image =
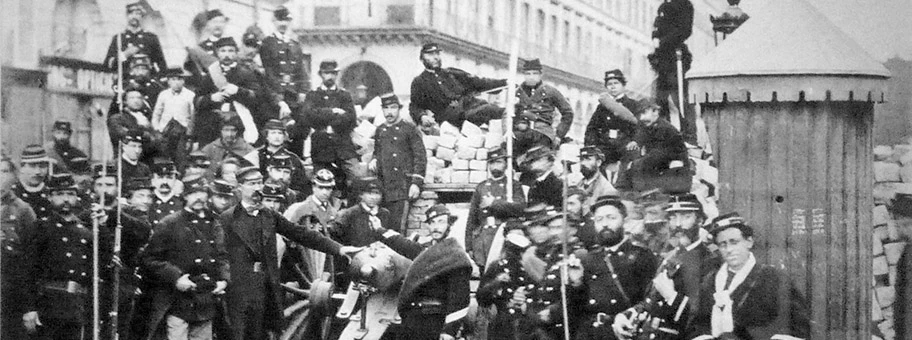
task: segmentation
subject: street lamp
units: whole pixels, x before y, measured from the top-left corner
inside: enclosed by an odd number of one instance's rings
[[[710,14],[710,20],[713,25],[714,37],[715,45],[718,46],[718,33],[722,32],[722,40],[725,40],[727,36],[733,32],[750,17],[739,8],[740,0],[727,0],[730,5],[727,10],[717,17]]]

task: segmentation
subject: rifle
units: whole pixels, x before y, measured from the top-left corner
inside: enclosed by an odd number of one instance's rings
[[[651,284],[647,294],[648,298],[644,304],[641,312],[633,314],[631,318],[633,339],[641,340],[654,339],[658,338],[659,333],[665,333],[659,329],[663,320],[654,315],[659,306],[657,305],[662,298],[658,296],[656,288]],[[663,271],[672,279],[676,276],[682,264],[677,258],[671,257],[663,263],[657,271],[658,275],[661,275]]]
[[[112,275],[112,292],[111,309],[109,313],[110,333],[110,339],[115,340],[119,338],[118,332],[120,293],[120,273],[123,263],[117,263],[113,266]],[[116,224],[114,236],[114,240],[112,256],[112,260],[119,262],[119,258],[121,250],[122,226],[122,204],[117,203],[117,209]],[[117,177],[117,198],[122,197],[122,161],[118,160]],[[117,149],[118,155],[122,148],[122,142],[118,141]]]

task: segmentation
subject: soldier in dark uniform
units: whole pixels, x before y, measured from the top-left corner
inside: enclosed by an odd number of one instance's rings
[[[279,234],[308,248],[333,255],[348,256],[361,250],[361,248],[343,246],[315,231],[298,224],[290,222],[277,213],[262,207],[260,191],[263,187],[263,177],[258,168],[250,166],[240,169],[237,174],[240,203],[221,214],[219,219],[225,231],[232,282],[227,294],[228,313],[234,339],[264,340],[269,332],[280,331],[283,322],[281,298],[283,291],[279,285],[279,274],[276,241],[276,235]]]
[[[39,218],[49,211],[50,203],[48,200],[48,193],[45,181],[48,175],[50,160],[47,156],[45,150],[39,145],[28,145],[21,151],[18,175],[18,181],[11,186],[10,190],[13,194],[31,207]]]
[[[700,298],[686,334],[686,339],[706,340],[711,339],[807,339],[810,335],[810,313],[805,299],[784,272],[774,266],[757,263],[752,251],[754,244],[753,231],[736,212],[720,216],[713,220],[711,233],[724,262],[720,267],[703,278],[699,294]],[[784,290],[788,292],[786,296],[781,295]]]
[[[574,115],[571,106],[559,90],[542,82],[542,66],[538,58],[525,61],[522,69],[525,79],[516,93],[518,101],[516,105],[516,112],[524,113],[528,112],[534,117],[531,121],[531,129],[526,133],[542,133],[552,141],[551,146],[556,148],[562,143],[567,141],[567,134],[572,124]],[[552,125],[556,109],[560,114],[560,122],[556,130]]]
[[[53,126],[52,130],[53,140],[45,143],[44,147],[49,157],[55,161],[55,172],[70,172],[73,160],[79,158],[88,158],[86,154],[71,144],[70,139],[73,132],[70,121],[56,121]]]
[[[48,181],[49,199],[51,203],[51,211],[39,219],[35,227],[26,237],[25,255],[27,276],[25,300],[24,304],[26,312],[22,317],[25,328],[37,339],[81,339],[91,327],[91,290],[93,273],[92,258],[92,219],[97,218],[103,224],[111,221],[102,209],[93,210],[88,219],[81,218],[78,209],[78,188],[70,174],[54,174]]]
[[[531,319],[525,317],[526,296],[536,288],[536,281],[524,270],[522,256],[531,243],[526,237],[516,233],[510,233],[505,236],[503,247],[503,256],[496,260],[484,271],[476,295],[480,307],[496,306],[497,313],[488,327],[487,338],[493,340],[524,338],[521,334],[527,334],[531,328]]]
[[[701,279],[721,266],[721,258],[709,250],[703,243],[700,236],[701,227],[706,218],[701,204],[694,195],[687,194],[672,196],[666,211],[669,215],[669,224],[672,228],[670,241],[675,242],[675,248],[662,263],[662,269],[652,282],[654,289],[651,295],[626,312],[619,314],[614,320],[613,327],[626,332],[630,331],[648,336],[655,335],[655,339],[684,339],[688,319],[684,309],[694,310],[700,300],[699,292]],[[642,327],[634,327],[631,320],[641,321]]]
[[[219,179],[211,182],[210,187],[210,192],[209,207],[216,213],[220,214],[238,203],[234,195],[235,185],[223,180]]]
[[[124,112],[117,113],[109,116],[107,122],[110,138],[115,150],[118,148],[118,141],[121,141],[130,134],[137,134],[141,136],[143,141],[143,148],[140,158],[143,162],[151,163],[152,159],[160,151],[161,133],[153,129],[150,121],[148,117],[151,113],[150,109],[145,106],[141,92],[137,89],[133,88],[128,88],[125,94],[125,103]]]
[[[276,99],[280,107],[280,117],[284,117],[292,113],[291,106],[297,106],[298,102],[304,102],[304,95],[309,89],[309,82],[304,63],[304,55],[300,43],[290,36],[289,28],[292,19],[289,10],[283,6],[279,6],[273,13],[273,22],[277,32],[263,38],[260,48],[260,56],[268,80],[272,83],[271,87],[276,90]],[[300,149],[295,151],[300,153]]]
[[[152,186],[149,178],[135,178],[123,184],[123,196],[127,204],[123,204],[121,219],[122,231],[119,255],[113,259],[114,237],[115,230],[111,228],[102,234],[110,236],[101,240],[102,258],[106,260],[111,259],[112,263],[120,267],[119,274],[119,289],[117,333],[120,338],[131,339],[134,310],[134,304],[141,284],[139,275],[140,261],[139,254],[149,240],[152,230],[152,224],[149,220],[149,212],[152,201]],[[112,305],[111,300],[114,293],[110,284],[113,279],[113,267],[106,267],[102,272],[102,295],[100,300],[102,305],[103,315],[107,315]],[[105,319],[104,329],[111,327],[110,320]],[[107,211],[113,219],[115,212]],[[110,223],[107,227],[113,227],[115,223]],[[105,330],[102,334],[108,334],[109,330]]]
[[[21,265],[25,263],[25,238],[35,226],[36,220],[36,215],[30,206],[15,195],[11,190],[13,185],[17,180],[17,170],[15,164],[4,154],[0,163],[0,236],[0,248],[0,260],[0,282],[2,305],[0,305],[0,338],[7,339],[26,339],[27,335],[23,326],[21,316],[26,313],[24,301],[24,285],[26,281],[27,269]]]
[[[550,147],[539,146],[531,149],[523,155],[523,159],[520,164],[524,170],[520,178],[522,185],[529,187],[527,203],[531,205],[535,203],[542,202],[553,207],[562,207],[562,202],[563,182],[553,172],[555,157]]]
[[[194,19],[193,24],[194,28],[202,34],[207,34],[206,38],[194,46],[187,46],[188,56],[183,65],[183,69],[188,70],[192,75],[187,80],[187,86],[200,95],[198,90],[204,86],[209,76],[209,66],[218,61],[216,54],[216,43],[223,38],[224,31],[229,19],[218,9],[213,9],[198,14]]]
[[[167,216],[172,214],[178,211],[184,207],[183,199],[174,191],[178,183],[177,177],[179,174],[175,165],[172,161],[164,159],[156,159],[152,167],[152,175],[151,184],[153,188],[153,200],[148,215],[152,225],[157,224]]]
[[[588,210],[595,202],[598,197],[609,195],[617,195],[618,193],[608,178],[603,174],[602,169],[603,162],[605,157],[600,148],[591,145],[580,148],[580,171],[582,178],[578,186],[587,193],[587,199],[583,203],[583,209]]]
[[[465,242],[472,244],[467,252],[479,268],[481,273],[484,273],[488,264],[500,257],[503,244],[503,238],[509,230],[514,229],[517,221],[522,216],[525,205],[522,200],[511,202],[502,199],[496,200],[484,209],[485,219],[484,224],[479,228],[473,231],[472,237]]]
[[[271,119],[265,123],[262,129],[262,133],[266,144],[243,156],[245,160],[258,167],[265,173],[268,161],[276,155],[285,154],[291,158],[290,164],[292,170],[289,187],[306,195],[310,194],[310,184],[305,172],[303,162],[300,157],[287,147],[288,139],[288,134],[286,130],[286,125],[281,120]]]
[[[393,325],[387,330],[398,340],[429,340],[433,339],[450,340],[461,338],[465,331],[464,320],[468,312],[470,299],[469,280],[472,270],[471,260],[456,239],[450,236],[449,232],[455,219],[444,205],[437,205],[426,211],[427,222],[430,226],[432,235],[435,240],[431,245],[422,245],[401,236],[398,232],[375,226],[374,230],[390,248],[413,261],[406,274],[398,298],[398,311],[402,321],[400,325]]]
[[[148,165],[140,161],[141,156],[144,148],[145,139],[142,133],[138,130],[133,130],[126,133],[121,140],[120,170],[122,182],[126,182],[134,178],[152,178],[152,172]]]
[[[627,82],[621,70],[612,70],[605,73],[605,86],[609,91],[600,96],[598,105],[592,115],[585,131],[584,140],[585,144],[599,147],[605,155],[605,165],[612,164],[626,158],[626,147],[633,140],[638,122],[633,112],[637,111],[637,102],[625,95],[624,86]]]
[[[384,193],[383,207],[390,211],[390,220],[397,224],[384,226],[388,229],[399,231],[405,228],[403,216],[408,213],[405,209],[407,201],[417,199],[422,191],[427,161],[423,139],[421,133],[414,124],[404,122],[400,115],[401,105],[397,97],[393,94],[386,94],[381,97],[381,104],[384,113],[385,121],[376,131],[375,138],[374,156],[370,168],[377,173]]]
[[[169,339],[212,339],[212,321],[220,304],[216,297],[224,293],[231,279],[229,271],[229,259],[226,247],[226,236],[217,218],[207,207],[208,189],[199,179],[185,183],[185,206],[177,213],[168,216],[157,225],[144,254],[143,263],[151,275],[148,279],[152,282],[153,310],[148,322],[147,339],[151,339],[161,328],[165,329]]]
[[[468,217],[466,223],[466,232],[465,236],[467,252],[473,254],[474,240],[482,230],[482,227],[488,224],[487,218],[490,214],[487,210],[495,201],[502,200],[506,200],[506,189],[507,179],[505,174],[508,158],[505,149],[499,147],[489,151],[487,158],[487,167],[490,177],[477,185],[470,202]],[[521,184],[517,181],[513,181],[512,197],[512,201],[520,203],[525,202]]]
[[[163,52],[162,47],[156,34],[143,30],[141,24],[146,13],[146,9],[141,2],[134,2],[126,5],[127,25],[125,31],[119,34],[121,38],[121,50],[124,70],[127,70],[127,60],[138,54],[144,54],[149,56],[151,60],[151,65],[154,69],[154,73],[164,72],[167,68]],[[103,65],[113,72],[117,72],[118,67],[117,63],[118,59],[118,37],[115,35],[112,40],[103,63]]]
[[[82,205],[87,208],[92,203],[99,203],[102,196],[104,203],[104,209],[110,214],[117,209],[117,175],[117,166],[113,163],[106,164],[94,164],[92,174],[93,179],[89,205]]]
[[[280,214],[283,214],[287,205],[285,192],[281,186],[275,184],[271,184],[267,181],[262,191],[262,203],[264,207]]]
[[[352,206],[341,211],[330,229],[333,239],[345,245],[360,246],[366,246],[377,240],[370,231],[379,224],[384,228],[394,230],[398,229],[398,221],[391,218],[389,211],[380,205],[383,195],[379,181],[373,177],[368,177],[357,180],[354,190],[359,194],[360,203]]]
[[[445,121],[457,127],[461,127],[463,122],[467,120],[478,125],[484,124],[490,120],[502,117],[504,109],[475,97],[477,93],[505,86],[507,82],[503,79],[490,79],[477,77],[457,68],[441,68],[440,47],[435,43],[426,43],[421,47],[420,58],[426,70],[414,78],[411,84],[411,101],[409,110],[414,122],[423,126]]]
[[[276,118],[273,99],[269,96],[268,83],[263,75],[249,64],[237,61],[238,46],[233,38],[222,38],[215,43],[218,62],[209,66],[209,76],[198,92],[196,121],[194,125],[196,129],[196,141],[203,145],[207,144],[217,137],[216,123],[228,112],[236,112],[241,119],[244,129],[243,139],[253,146],[259,139],[259,127],[264,125],[270,119]]]
[[[643,176],[647,178],[659,176],[666,170],[676,167],[685,167],[689,162],[685,142],[680,132],[669,123],[660,117],[658,111],[660,107],[656,102],[650,99],[643,99],[640,103],[638,112],[641,123],[637,130],[635,140],[628,148],[641,150],[642,157],[636,159],[631,162],[627,171],[623,172],[616,185],[617,188],[631,188],[633,176]]]
[[[586,254],[576,265],[570,265],[568,271],[570,286],[568,293],[568,304],[580,308],[580,321],[576,326],[577,339],[617,339],[610,326],[615,316],[646,298],[648,285],[658,269],[659,261],[656,255],[646,249],[633,245],[624,234],[623,224],[627,214],[624,204],[614,197],[608,196],[599,199],[592,208],[594,225],[602,248]]]
[[[690,0],[664,0],[658,7],[652,34],[653,43],[655,50],[648,57],[650,64],[657,74],[656,83],[656,97],[658,101],[664,103],[659,114],[662,118],[670,121],[670,105],[679,106],[677,70],[677,51],[680,50],[682,54],[682,75],[686,76],[691,64],[692,56],[685,42],[692,35],[694,15],[694,7]],[[695,138],[695,113],[690,109],[685,108],[681,127],[685,135]],[[687,83],[685,79],[683,92],[685,105],[687,105],[688,91]],[[672,100],[673,104],[667,101]]]
[[[303,142],[311,128],[315,129],[311,137],[311,153],[314,169],[327,168],[334,172],[337,182],[337,187],[343,194],[347,194],[349,183],[359,176],[353,172],[354,168],[358,163],[358,155],[350,134],[356,126],[357,120],[352,98],[350,94],[337,86],[336,81],[339,72],[338,63],[334,60],[325,60],[320,63],[319,74],[323,81],[319,87],[307,94],[305,102],[298,114],[292,136],[295,141],[291,144],[290,149],[294,150],[303,149]]]
[[[152,73],[149,56],[144,54],[136,54],[128,60],[130,68],[125,70],[130,73],[124,75],[124,85],[125,89],[131,89],[139,91],[142,95],[142,106],[144,114],[148,120],[152,118],[152,111],[159,95],[167,86],[154,77]],[[112,115],[121,111],[120,106],[121,95],[117,94],[109,106],[108,114]],[[125,101],[125,107],[127,102]]]
[[[287,153],[277,154],[266,162],[267,183],[277,185],[282,193],[287,203],[295,203],[304,199],[307,196],[296,190],[290,188],[290,180],[295,166],[293,163],[292,154]],[[286,204],[283,208],[288,206]]]

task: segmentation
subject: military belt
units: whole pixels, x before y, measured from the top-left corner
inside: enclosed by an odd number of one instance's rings
[[[52,290],[63,291],[72,294],[87,294],[87,289],[83,285],[77,282],[73,281],[51,281],[44,284],[43,287],[46,289]]]

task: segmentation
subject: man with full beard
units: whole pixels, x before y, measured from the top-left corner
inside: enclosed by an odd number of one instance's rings
[[[121,59],[124,63],[136,54],[144,54],[150,57],[152,67],[156,73],[165,71],[167,68],[161,44],[156,34],[143,30],[142,25],[142,21],[146,14],[146,9],[142,2],[137,1],[126,4],[127,27],[124,32],[118,33],[121,37],[120,45],[121,51],[118,51],[118,37],[114,36],[112,40],[103,63],[109,70],[116,72],[118,68],[117,61]],[[121,58],[118,57],[118,53],[122,54]],[[126,69],[127,64],[122,67]]]
[[[628,336],[633,326],[631,322],[633,316],[645,312],[660,320],[658,326],[641,331],[653,332],[657,339],[682,339],[686,328],[685,306],[695,309],[699,300],[700,282],[702,278],[719,267],[723,260],[711,252],[701,241],[700,231],[706,217],[702,209],[702,205],[692,193],[671,196],[667,209],[671,237],[668,241],[676,247],[662,264],[664,269],[653,280],[653,285],[656,289],[655,293],[645,301],[638,304],[624,313],[618,314],[615,318],[613,327],[619,335]]]
[[[592,206],[594,227],[600,247],[581,258],[578,263],[570,263],[568,267],[569,286],[568,290],[568,306],[581,306],[580,321],[576,328],[577,339],[618,339],[608,325],[616,314],[623,312],[645,298],[650,281],[654,277],[659,264],[658,257],[646,249],[632,244],[624,233],[624,223],[627,213],[625,205],[616,197],[603,196]]]
[[[178,172],[175,164],[171,160],[156,159],[152,169],[152,177],[151,181],[154,196],[150,209],[148,213],[150,221],[154,224],[158,224],[164,217],[180,210],[184,205],[183,199],[174,192],[177,180]]]
[[[594,204],[597,198],[608,195],[617,195],[617,191],[614,187],[601,171],[601,167],[604,160],[604,155],[598,147],[594,146],[585,146],[580,151],[580,172],[583,177],[578,186],[588,193],[588,197],[583,204],[583,208],[587,210]]]
[[[461,128],[463,122],[467,120],[478,125],[486,123],[492,119],[499,119],[503,114],[504,109],[475,97],[475,93],[486,91],[505,86],[507,82],[503,79],[492,79],[477,77],[457,68],[442,68],[441,55],[441,49],[438,44],[431,42],[423,45],[419,57],[426,70],[413,79],[411,86],[411,102],[409,106],[409,111],[415,123],[421,126],[428,126],[437,123],[447,122]]]
[[[38,339],[79,339],[85,335],[85,331],[92,327],[86,308],[90,305],[93,267],[92,262],[92,219],[98,219],[103,225],[111,220],[101,207],[95,207],[90,214],[80,214],[78,207],[78,187],[70,174],[54,174],[48,181],[48,197],[51,207],[45,216],[40,217],[35,227],[25,238],[27,281],[25,285],[24,304],[26,313],[22,317],[25,329]]]

